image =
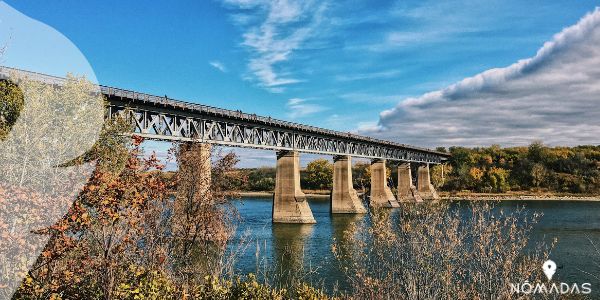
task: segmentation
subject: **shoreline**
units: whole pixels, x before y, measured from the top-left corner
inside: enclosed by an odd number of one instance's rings
[[[566,194],[539,193],[541,194],[520,192],[500,194],[478,193],[466,193],[444,192],[438,192],[442,200],[450,200],[454,201],[458,200],[477,201],[571,201],[594,202],[600,202],[600,195],[588,195]],[[331,198],[328,190],[318,191],[307,190],[303,192],[308,198],[324,200]],[[273,192],[269,191],[237,191],[241,197],[273,197]]]
[[[600,196],[596,195],[571,195],[549,194],[479,194],[475,193],[467,194],[448,194],[446,193],[439,196],[445,200],[456,200],[479,201],[569,201],[592,202],[600,202]]]
[[[242,197],[272,197],[274,192],[266,191],[238,191],[240,192],[235,192],[237,193]],[[329,191],[326,193],[320,191],[316,192],[312,192],[306,191],[304,192],[307,198],[322,199],[327,199],[327,201],[330,197]]]

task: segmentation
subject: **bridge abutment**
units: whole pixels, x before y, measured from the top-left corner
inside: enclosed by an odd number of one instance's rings
[[[370,203],[370,207],[399,207],[398,203],[390,188],[389,188],[387,184],[386,163],[386,159],[374,159],[371,163],[371,180]]]
[[[333,186],[331,194],[331,213],[367,213],[366,209],[363,205],[356,191],[353,187],[351,164],[351,157],[347,155],[334,157]]]
[[[403,163],[398,165],[398,179],[397,198],[398,202],[422,202],[423,200],[419,194],[416,187],[413,185],[412,174],[411,170],[410,163]]]
[[[300,182],[300,176],[299,155],[297,151],[279,151],[277,154],[276,177],[275,194],[274,192],[272,218],[274,223],[316,223],[306,198],[305,194],[301,191]]]
[[[431,185],[430,176],[429,163],[424,165],[420,165],[418,169],[418,179],[417,183],[418,187],[418,191],[422,198],[426,200],[438,200],[439,197],[432,184]]]

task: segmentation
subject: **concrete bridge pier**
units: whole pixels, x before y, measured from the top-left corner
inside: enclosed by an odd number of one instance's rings
[[[419,194],[416,187],[413,185],[412,174],[411,170],[410,163],[403,163],[398,165],[398,179],[397,198],[398,202],[422,202],[423,200]]]
[[[366,209],[363,205],[356,191],[353,187],[351,164],[351,157],[347,155],[335,156],[334,159],[333,186],[331,194],[331,213],[367,213]]]
[[[418,187],[418,191],[422,198],[426,200],[436,200],[440,199],[431,182],[430,179],[429,164],[419,165],[418,172],[418,179],[417,183]]]
[[[299,155],[297,151],[277,151],[276,180],[275,191],[273,201],[272,221],[275,223],[316,223],[306,198],[305,194],[301,191],[300,182],[300,176]]]
[[[212,174],[211,156],[212,144],[204,143],[185,142],[180,144],[178,156],[178,177],[186,179],[179,182],[177,187],[178,189],[178,195],[185,195],[188,197],[193,194],[191,197],[198,199],[210,199]]]
[[[390,189],[387,184],[386,163],[386,159],[373,159],[371,165],[371,181],[370,204],[371,207],[399,207],[399,203],[397,202],[395,197]]]

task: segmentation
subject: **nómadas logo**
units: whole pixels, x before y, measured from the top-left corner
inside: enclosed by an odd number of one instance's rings
[[[551,260],[547,260],[542,264],[542,269],[548,280],[548,283],[531,283],[526,280],[525,282],[515,284],[511,283],[511,293],[522,294],[591,294],[591,283],[581,283],[583,284],[574,283],[556,282],[550,283],[557,269],[557,266],[555,262]]]

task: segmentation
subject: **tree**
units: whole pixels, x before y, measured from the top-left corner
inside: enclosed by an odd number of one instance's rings
[[[487,183],[491,188],[495,192],[505,192],[509,190],[510,186],[507,179],[509,175],[508,171],[502,168],[492,167],[486,174]]]
[[[275,189],[275,185],[276,169],[267,167],[262,167],[257,169],[251,170],[248,174],[248,189],[254,191],[272,191]]]
[[[222,258],[227,242],[235,232],[233,224],[236,208],[229,204],[229,200],[237,196],[229,183],[232,175],[240,173],[232,171],[239,160],[234,153],[221,154],[215,152],[209,144],[189,143],[180,143],[175,145],[172,152],[176,153],[178,168],[175,185],[176,189],[173,217],[171,221],[172,239],[170,246],[170,255],[178,280],[186,288],[200,281],[205,275],[219,276],[225,271]]]
[[[353,187],[363,190],[370,186],[370,179],[371,175],[370,168],[370,164],[362,162],[357,162],[352,168]]]
[[[471,167],[469,171],[469,181],[471,182],[472,186],[476,188],[479,184],[480,183],[482,178],[483,178],[484,172],[480,169],[477,167]]]
[[[233,196],[225,179],[237,161],[236,156],[230,153],[216,158],[213,165],[205,164],[207,156],[198,158],[186,150],[196,149],[194,145],[184,144],[184,151],[177,153],[179,162],[186,162],[178,174],[175,201],[171,197],[175,187],[161,171],[163,166],[154,154],[147,156],[143,154],[142,143],[143,139],[137,136],[129,138],[121,133],[130,128],[121,118],[114,124],[107,124],[97,144],[76,162],[97,161],[93,174],[84,189],[62,220],[37,234],[53,236],[31,270],[18,294],[23,298],[51,298],[56,295],[71,299],[118,299],[129,293],[133,295],[152,292],[129,289],[133,285],[150,285],[154,292],[163,294],[167,292],[174,298],[179,298],[173,289],[175,285],[179,287],[178,291],[186,290],[190,284],[197,284],[208,274],[219,275],[228,263],[222,259],[225,241],[231,232],[232,206],[227,205],[226,200]],[[199,173],[198,164],[211,169],[212,179],[196,181]],[[152,280],[145,284],[142,280]],[[3,191],[0,185],[0,196]]]
[[[21,281],[25,273],[35,262],[36,258],[47,242],[58,238],[51,231],[51,226],[65,215],[93,170],[93,165],[71,163],[94,145],[102,128],[103,116],[103,100],[97,86],[82,78],[69,75],[60,86],[32,80],[15,73],[11,75],[11,83],[5,81],[0,84],[0,191],[0,234],[3,238],[0,244],[0,261],[5,262],[4,271],[0,273],[0,298],[7,298]]]
[[[545,162],[548,156],[548,151],[547,147],[545,147],[541,141],[536,141],[531,144],[528,149],[528,159],[532,162],[536,163],[540,163]]]
[[[447,175],[452,172],[452,166],[448,164],[446,165],[438,164],[440,165],[435,165],[431,166],[430,170],[431,182],[434,186],[434,187],[439,188],[443,186],[445,183]]]
[[[311,162],[307,165],[306,172],[306,183],[308,188],[315,189],[331,189],[333,181],[333,166],[328,160],[324,159],[318,159]]]
[[[539,187],[544,181],[546,178],[548,172],[547,171],[543,164],[539,163],[535,163],[532,167],[531,172],[532,183],[535,187]]]

